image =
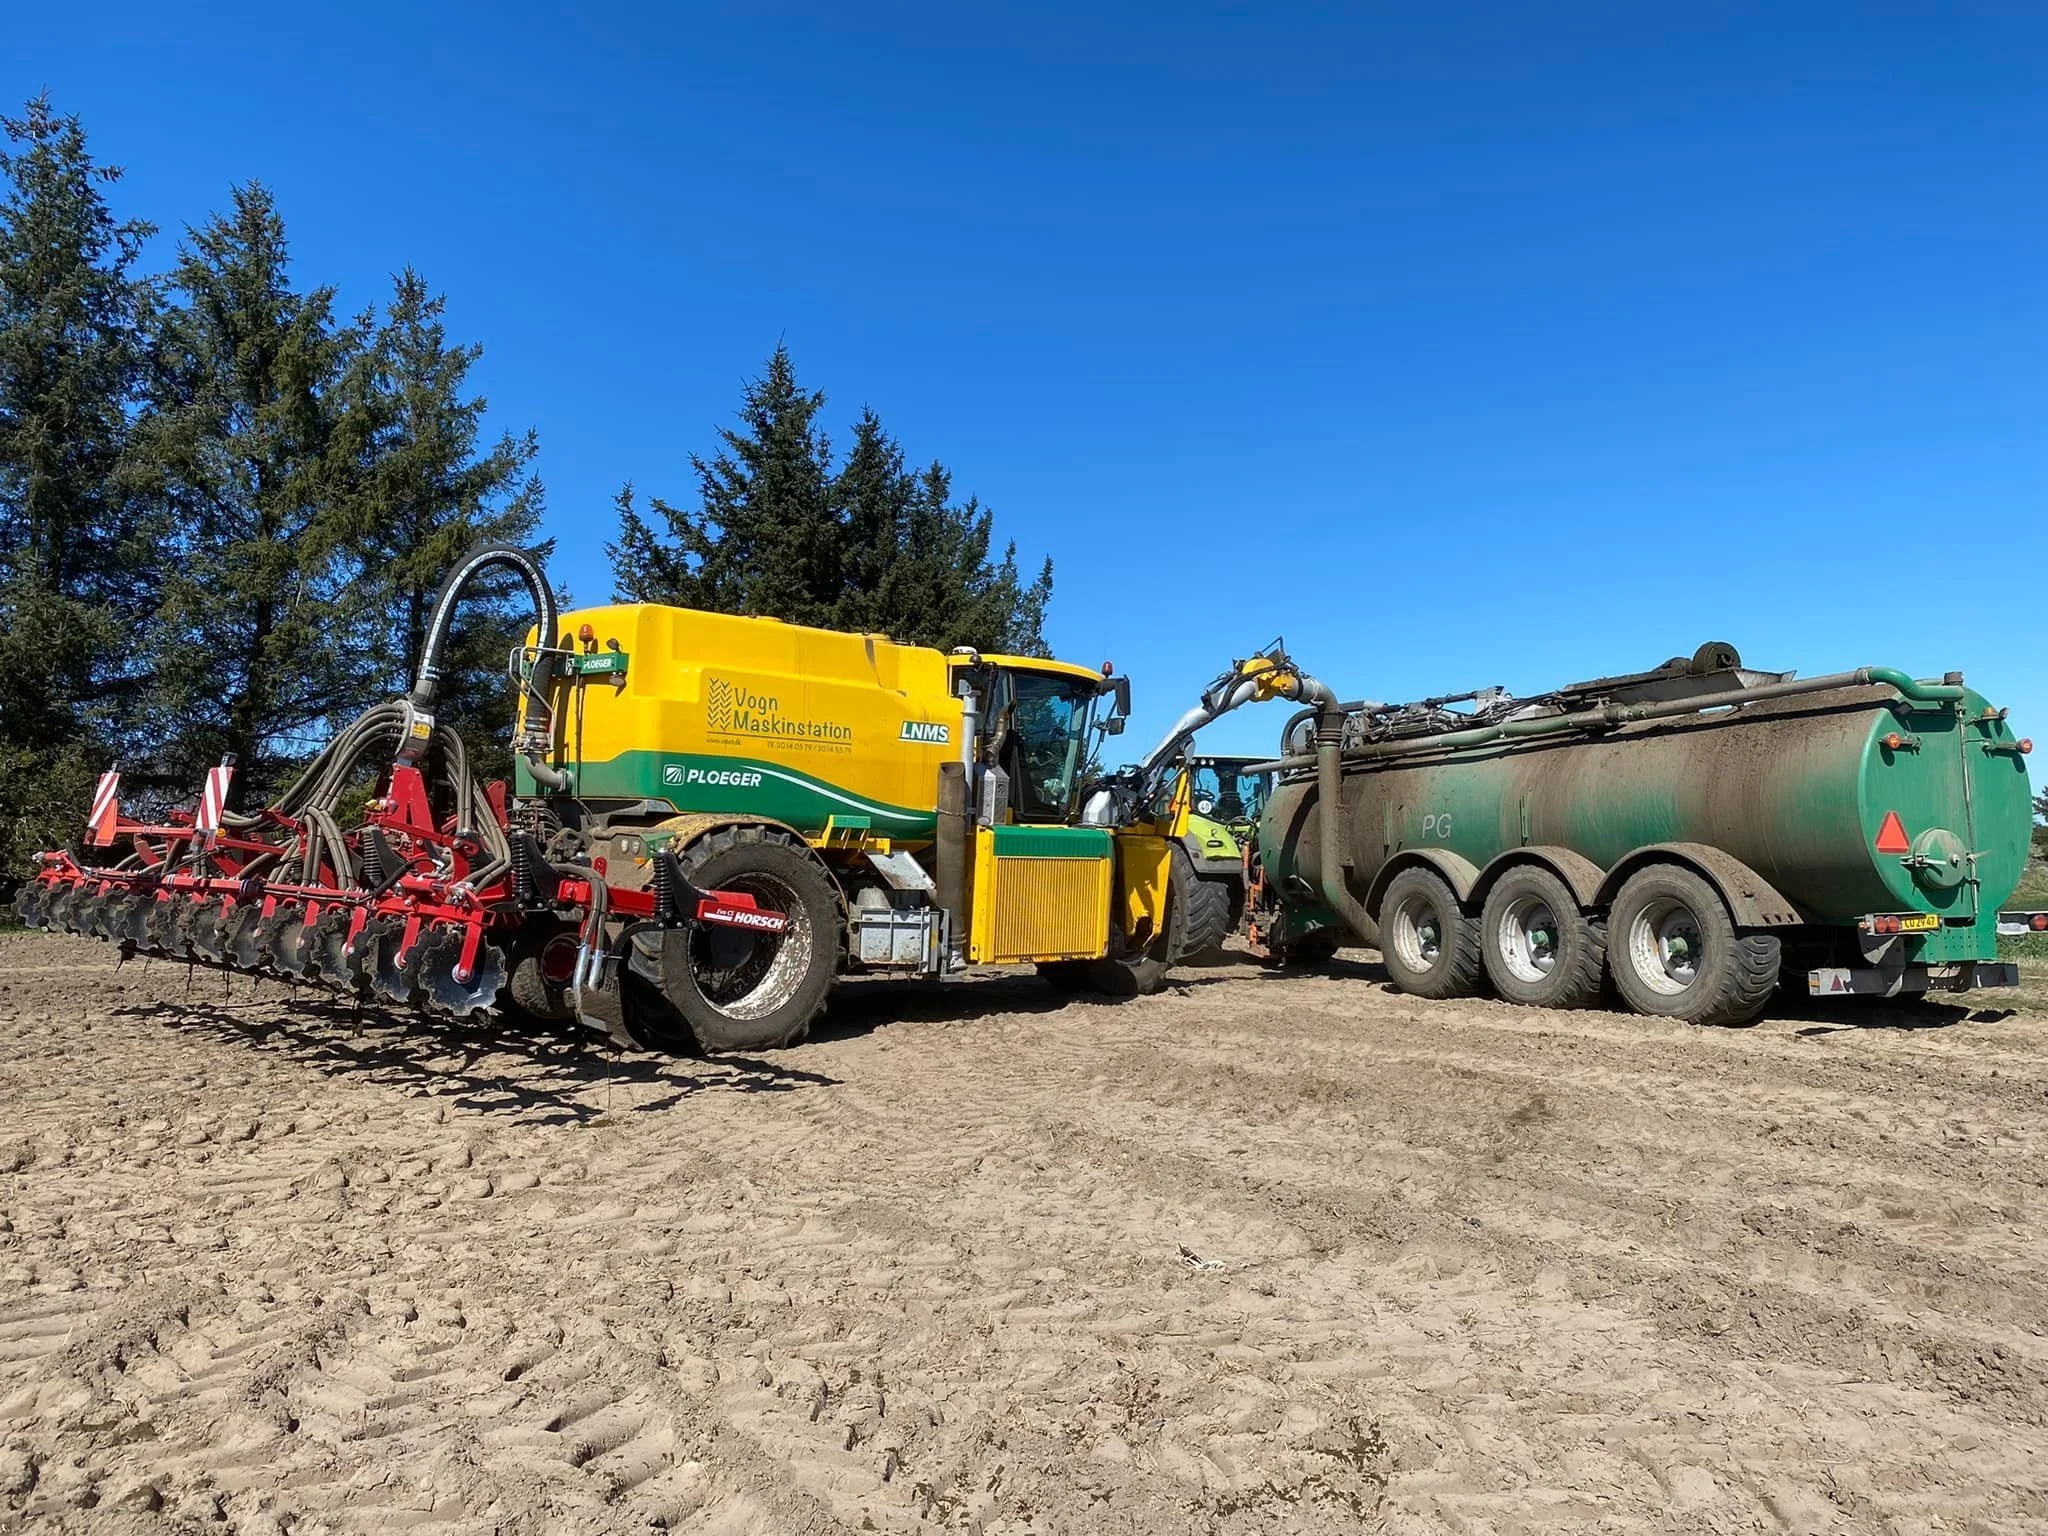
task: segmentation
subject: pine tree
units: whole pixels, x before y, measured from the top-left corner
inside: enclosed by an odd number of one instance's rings
[[[130,635],[153,596],[135,499],[128,490],[129,417],[141,369],[146,289],[128,273],[152,227],[114,218],[103,195],[121,171],[94,162],[78,119],[59,115],[45,94],[29,101],[22,118],[1,117],[0,199],[0,863],[17,870],[28,854],[75,838],[82,793],[116,747],[117,716],[137,673]]]
[[[357,355],[340,392],[345,405],[338,424],[338,451],[352,463],[349,546],[364,585],[366,630],[355,641],[366,687],[373,695],[393,696],[408,690],[420,662],[432,601],[445,574],[470,547],[483,542],[532,543],[543,508],[543,489],[532,467],[539,448],[535,433],[508,434],[480,449],[487,400],[467,392],[469,373],[482,354],[481,346],[451,344],[444,321],[445,301],[411,268],[395,277],[391,303],[381,323],[366,315],[360,324],[373,338]],[[493,748],[508,761],[512,702],[503,681],[507,649],[526,629],[531,609],[522,588],[483,589],[466,601],[450,638],[437,714],[463,732],[486,763]]]
[[[665,538],[637,513],[630,485],[619,498],[620,540],[609,547],[618,593],[629,600],[672,602],[809,624],[830,624],[839,610],[842,528],[832,497],[831,447],[817,420],[825,397],[799,387],[786,347],[778,345],[763,377],[747,384],[738,429],[721,429],[723,448],[710,460],[691,456],[699,481],[699,508],[690,511],[655,498],[649,508],[666,526]]]
[[[337,443],[340,379],[364,339],[360,328],[336,325],[330,287],[299,294],[291,287],[284,224],[268,191],[253,183],[234,188],[232,210],[189,232],[170,277],[178,302],[165,313],[149,408],[137,435],[167,527],[168,574],[152,634],[155,720],[168,788],[195,785],[203,768],[225,751],[238,756],[247,797],[264,798],[289,762],[319,744],[329,726],[364,700],[363,662],[352,646],[367,600],[349,567],[351,464]]]
[[[916,599],[915,584],[904,581],[902,569],[918,495],[918,481],[906,471],[902,448],[886,433],[873,409],[867,409],[856,425],[851,446],[833,485],[833,497],[843,516],[842,586],[833,623],[840,629],[884,633],[919,644],[912,636],[920,616],[907,610]]]
[[[951,501],[951,473],[936,461],[915,477],[904,472],[902,453],[870,410],[856,427],[854,444],[836,484],[837,498],[847,510],[847,583],[839,606],[841,627],[880,631],[904,642],[948,649],[958,646],[1009,654],[1046,656],[1042,628],[1053,582],[1050,560],[1028,588],[1020,582],[1014,544],[1009,545],[1001,562],[991,565],[992,517],[975,499],[958,506]]]
[[[693,511],[654,498],[643,518],[630,485],[619,494],[620,539],[609,548],[620,596],[887,634],[909,643],[1047,655],[1042,629],[1053,583],[1050,560],[1028,585],[1019,574],[1014,543],[992,563],[992,517],[976,500],[953,504],[950,473],[938,462],[915,475],[872,409],[862,413],[844,462],[834,471],[829,443],[818,423],[824,396],[799,389],[786,349],[778,346],[763,377],[747,386],[739,430],[723,430],[724,449],[712,461],[692,458],[700,479],[700,505]]]

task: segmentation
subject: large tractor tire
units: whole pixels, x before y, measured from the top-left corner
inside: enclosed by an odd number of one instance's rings
[[[1187,952],[1187,916],[1190,904],[1189,886],[1197,884],[1183,854],[1176,850],[1174,876],[1170,878],[1164,923],[1143,948],[1086,963],[1089,987],[1102,995],[1120,997],[1146,996],[1159,990],[1173,964]],[[1179,877],[1186,868],[1186,879]]]
[[[824,1005],[839,970],[845,929],[837,889],[829,873],[791,834],[771,827],[742,825],[719,828],[679,852],[683,875],[699,889],[741,892],[790,920],[781,935],[693,925],[660,936],[659,993],[688,1032],[688,1041],[669,1038],[671,1028],[658,1010],[641,1010],[638,1024],[660,1044],[709,1052],[774,1049],[799,1044]]]
[[[1705,1025],[1744,1024],[1756,1018],[1770,1002],[1780,975],[1781,944],[1776,935],[1740,932],[1720,894],[1696,871],[1676,863],[1653,863],[1628,877],[1610,908],[1608,962],[1616,988],[1636,1012]]]
[[[1185,911],[1183,949],[1177,960],[1213,960],[1221,955],[1223,944],[1235,926],[1232,881],[1206,878],[1196,873],[1191,858],[1182,846],[1173,849],[1172,883]]]

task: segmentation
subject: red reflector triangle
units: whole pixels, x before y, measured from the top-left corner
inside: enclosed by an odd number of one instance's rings
[[[1911,842],[1900,818],[1896,811],[1887,811],[1877,833],[1874,846],[1877,852],[1887,854],[1905,854],[1911,851]]]

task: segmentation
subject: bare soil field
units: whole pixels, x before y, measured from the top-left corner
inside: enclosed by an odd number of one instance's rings
[[[1183,973],[1168,994],[1123,1004],[1066,1001],[1028,978],[844,989],[811,1045],[770,1057],[693,1062],[435,1026],[115,956],[82,940],[0,938],[0,1531],[286,1533],[931,1532],[2039,1531],[2048,1527],[2048,1002],[2037,979],[2013,1012],[1938,1005],[1780,1013],[1745,1031],[1399,998],[1362,958],[1311,978],[1236,963]]]

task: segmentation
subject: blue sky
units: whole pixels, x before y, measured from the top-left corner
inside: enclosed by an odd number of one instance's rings
[[[1958,667],[2048,748],[2042,362],[2048,355],[2048,14],[1974,6],[1157,7],[418,7],[34,8],[0,36],[0,84],[14,101],[46,86],[127,172],[117,205],[178,231],[253,177],[279,194],[302,283],[333,282],[355,309],[409,262],[449,295],[453,329],[488,349],[477,375],[500,426],[538,428],[561,572],[582,599],[607,595],[611,497],[623,480],[672,499],[778,338],[842,429],[868,403],[915,455],[942,457],[1027,557],[1055,557],[1054,645],[1072,660],[1116,659],[1138,691],[1132,742],[1157,733],[1228,659],[1283,632],[1298,659],[1348,693],[1398,698],[1496,682],[1518,691],[1644,665],[1723,637],[1755,664],[1813,672],[1877,662],[1931,674]],[[1210,746],[1263,750],[1281,724],[1278,706],[1219,725]]]

